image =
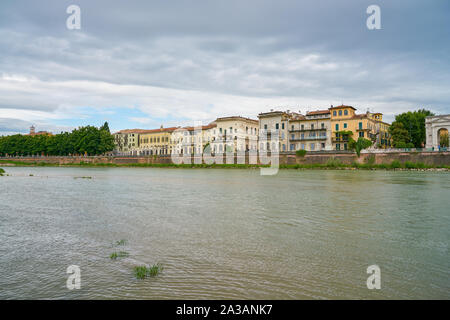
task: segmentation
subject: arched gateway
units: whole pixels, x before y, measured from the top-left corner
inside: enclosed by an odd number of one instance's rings
[[[426,131],[426,148],[433,148],[437,151],[441,145],[442,139],[441,137],[447,136],[447,140],[448,138],[448,133],[450,130],[450,115],[442,115],[438,116],[434,116],[426,117],[425,123]],[[448,145],[448,140],[446,144]]]

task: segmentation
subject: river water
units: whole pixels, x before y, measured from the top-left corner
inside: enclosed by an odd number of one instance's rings
[[[450,299],[450,258],[449,251],[450,229],[450,174],[445,172],[351,171],[327,170],[281,170],[276,176],[261,176],[258,169],[81,168],[6,167],[9,176],[0,177],[0,299],[395,299]],[[133,275],[133,266],[158,263],[164,266],[163,273],[153,278],[138,280]],[[369,265],[379,265],[381,272],[381,290],[369,290],[366,284]],[[67,268],[75,264],[81,269],[81,289],[67,290]],[[127,251],[128,257],[112,260],[108,256],[114,251]],[[115,244],[120,239],[126,239],[126,245]]]

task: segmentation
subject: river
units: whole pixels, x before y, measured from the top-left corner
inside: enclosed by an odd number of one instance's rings
[[[0,177],[0,299],[430,299],[450,299],[450,257],[449,253],[450,227],[450,172],[333,170],[281,170],[276,176],[261,176],[258,169],[98,168],[17,167],[5,167],[8,176]],[[134,265],[161,263],[165,269],[158,276],[141,280],[135,278],[133,272]],[[366,283],[369,265],[379,265],[381,272],[381,289],[368,290]],[[81,270],[81,289],[68,290],[66,268],[76,264]],[[114,251],[127,251],[128,257],[112,260],[108,257]],[[121,238],[127,241],[124,245],[116,245]]]

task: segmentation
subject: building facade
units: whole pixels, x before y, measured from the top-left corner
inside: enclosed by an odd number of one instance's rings
[[[167,155],[171,154],[175,143],[172,137],[172,133],[177,129],[176,127],[164,128],[161,125],[160,129],[146,130],[140,133],[139,138],[138,155]]]
[[[301,115],[292,116],[289,120],[289,124],[288,128],[289,134],[288,138],[289,140],[289,151],[303,150],[312,151],[332,150],[331,135],[332,135],[331,130],[330,110],[318,110],[316,111],[307,112],[305,116]]]
[[[289,141],[288,136],[288,127],[290,118],[299,114],[292,114],[288,111],[274,111],[273,108],[270,112],[262,113],[258,114],[259,124],[259,128],[260,132],[259,137],[259,151],[266,152],[276,151],[279,152],[284,152],[288,151],[288,145]],[[276,139],[273,135],[277,135]]]
[[[117,132],[113,134],[114,138],[115,148],[114,153],[122,155],[138,155],[139,149],[139,135],[149,130],[137,129],[128,129],[122,130]]]
[[[432,116],[426,117],[425,121],[426,137],[426,148],[434,148],[434,150],[438,150],[442,147],[448,146],[449,144],[448,138],[450,129],[450,114],[448,115]],[[444,140],[447,140],[446,144]]]
[[[174,152],[179,155],[184,154],[190,154],[198,155],[203,153],[206,147],[212,143],[213,137],[213,131],[216,127],[216,123],[211,123],[205,126],[191,127],[176,128],[179,129],[172,133],[172,139],[174,143]]]
[[[333,107],[329,107],[332,133],[332,150],[348,150],[350,138],[357,140],[361,137],[372,141],[374,147],[381,148],[387,148],[391,146],[391,137],[389,133],[389,129],[390,125],[382,121],[382,113],[374,113],[356,114],[356,109],[351,106],[340,105],[342,106]]]
[[[258,147],[258,137],[259,127],[258,120],[256,120],[239,116],[232,116],[228,117],[217,118],[213,123],[217,126],[211,130],[211,151],[214,153],[223,153],[227,151],[232,152],[245,152],[252,151],[256,152]]]

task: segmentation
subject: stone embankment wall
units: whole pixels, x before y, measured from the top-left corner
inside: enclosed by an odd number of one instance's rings
[[[319,152],[315,153],[309,153],[302,157],[296,156],[295,153],[286,153],[280,154],[279,161],[280,164],[325,164],[331,160],[337,160],[345,164],[351,164],[354,162],[362,163],[389,164],[396,160],[402,163],[409,161],[415,163],[419,162],[428,165],[434,165],[439,166],[446,165],[450,165],[450,152],[404,152],[374,153],[364,153],[358,158],[355,153],[347,152]],[[56,157],[26,157],[0,158],[0,160],[11,160],[31,163],[36,162],[42,162],[54,164],[78,164],[82,162],[96,164],[100,163],[123,164],[169,164],[173,162],[170,156],[105,156],[85,157],[81,156],[73,157]],[[255,160],[249,162],[248,154],[246,157],[234,157],[234,163],[256,164]],[[199,158],[192,157],[192,163],[201,163]],[[222,163],[231,163],[226,161],[225,155]],[[257,164],[262,164],[258,157]]]

